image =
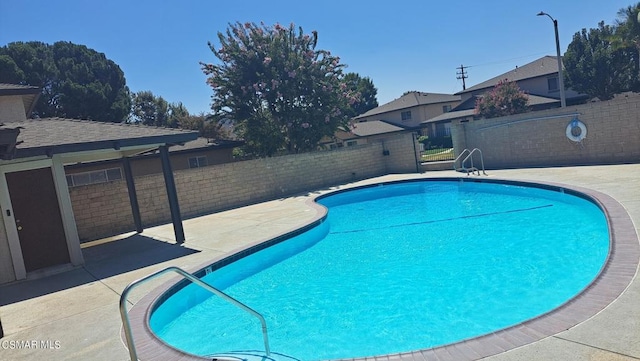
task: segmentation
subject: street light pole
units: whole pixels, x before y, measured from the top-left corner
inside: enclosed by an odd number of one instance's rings
[[[542,11],[536,15],[538,16],[542,16],[546,15],[551,19],[554,25],[555,35],[556,50],[557,54],[557,58],[559,77],[560,97],[561,103],[561,107],[566,107],[566,103],[563,74],[563,69],[560,51],[559,37],[558,32],[558,24],[556,20],[548,14]]]

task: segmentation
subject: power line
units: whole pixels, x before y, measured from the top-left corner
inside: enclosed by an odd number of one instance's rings
[[[507,59],[490,62],[479,64],[468,66],[461,65],[455,69],[459,70],[456,74],[458,80],[462,80],[463,84],[463,90],[466,90],[466,83],[465,81],[468,77],[468,69],[473,67],[477,67],[490,65],[503,64],[522,59],[529,58],[543,54],[547,53],[539,53],[535,54],[528,55]]]
[[[539,56],[548,53],[544,52],[543,53],[539,53],[522,56],[518,57],[500,60],[485,63],[468,66],[464,67],[467,68],[476,67],[489,65],[504,64],[512,61],[517,60],[534,57],[535,56]]]
[[[463,85],[463,90],[466,90],[466,86],[465,79],[469,78],[468,77],[465,73],[465,69],[464,65],[461,64],[461,66],[456,68],[456,69],[461,70],[455,74],[459,75],[456,78],[460,80],[461,78]]]

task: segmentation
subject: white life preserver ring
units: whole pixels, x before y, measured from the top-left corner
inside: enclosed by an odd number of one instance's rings
[[[587,132],[587,128],[585,124],[575,117],[566,127],[566,137],[570,140],[575,142],[579,142],[586,138]]]

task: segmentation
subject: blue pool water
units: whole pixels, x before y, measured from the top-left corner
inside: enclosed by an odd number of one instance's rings
[[[495,183],[444,181],[424,181],[388,184],[335,194],[318,200],[329,209],[327,220],[311,230],[235,262],[203,277],[205,281],[221,289],[264,315],[267,322],[272,350],[302,360],[346,358],[380,355],[434,347],[496,331],[548,312],[575,296],[595,278],[603,266],[609,250],[608,228],[604,213],[592,202],[563,192]],[[157,307],[150,319],[150,326],[160,338],[175,347],[196,354],[205,355],[242,350],[263,350],[262,335],[259,322],[247,314],[191,285],[180,290]]]

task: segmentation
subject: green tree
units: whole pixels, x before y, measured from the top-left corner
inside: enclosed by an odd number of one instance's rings
[[[25,76],[24,72],[20,69],[12,58],[6,55],[0,55],[0,77],[2,78],[2,82],[12,84],[19,84],[22,82],[24,82]]]
[[[575,34],[564,55],[563,60],[566,69],[565,74],[566,85],[574,90],[602,100],[612,99],[615,93],[632,90],[637,80],[637,63],[634,59],[634,47],[618,47],[611,42],[614,37],[615,28],[600,22],[597,27],[589,30],[583,29]]]
[[[130,111],[130,95],[122,70],[104,55],[86,47],[68,42],[57,42],[51,45],[40,42],[14,42],[0,48],[0,82],[17,83],[42,87],[42,93],[34,109],[33,117],[58,117],[92,119],[103,121],[121,122],[127,119]]]
[[[272,27],[250,23],[229,24],[225,33],[217,33],[220,45],[217,49],[209,42],[209,47],[220,64],[202,64],[202,69],[208,77],[208,84],[213,88],[212,107],[215,117],[233,119],[235,132],[246,142],[247,151],[259,156],[270,156],[281,151],[294,153],[316,149],[322,136],[332,136],[338,127],[347,123],[349,105],[357,102],[357,94],[351,93],[341,81],[343,66],[339,58],[324,50],[317,50],[317,33],[304,34],[302,28],[297,28],[292,24],[287,28],[277,24]]]
[[[140,91],[132,95],[132,104],[131,113],[132,117],[131,121],[135,123],[142,123],[143,125],[163,127],[167,127],[169,118],[170,117],[169,104],[163,97],[154,95],[151,91]]]
[[[222,122],[216,121],[210,116],[204,113],[201,113],[196,115],[189,115],[180,119],[179,127],[183,129],[198,130],[200,136],[210,139],[229,139],[230,135],[224,129]]]
[[[346,85],[347,89],[353,94],[359,94],[359,96],[355,102],[350,105],[347,115],[351,118],[363,114],[369,110],[378,107],[378,103],[376,98],[377,94],[377,89],[369,77],[362,77],[356,73],[347,73],[341,81]]]
[[[492,91],[486,93],[476,101],[475,113],[480,116],[486,118],[490,118],[522,113],[528,111],[528,97],[518,86],[515,82],[511,82],[505,79],[497,83]]]
[[[640,3],[628,6],[619,10],[617,14],[618,18],[615,24],[615,32],[612,38],[612,42],[616,50],[624,49],[633,54],[637,68],[637,72],[640,72]]]
[[[167,126],[173,128],[180,127],[180,125],[183,121],[183,119],[190,117],[190,113],[181,101],[177,103],[170,103],[168,107],[168,111]]]

